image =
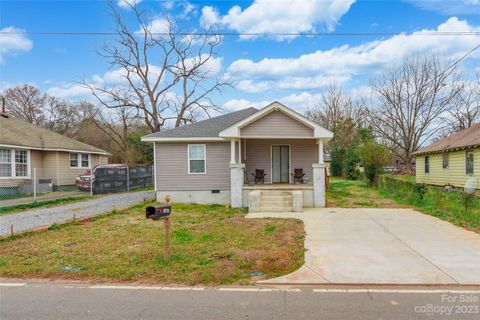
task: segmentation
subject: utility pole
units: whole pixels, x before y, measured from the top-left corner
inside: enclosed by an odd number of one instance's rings
[[[6,113],[5,100],[5,96],[1,95],[0,98],[1,96],[1,112],[2,114]]]

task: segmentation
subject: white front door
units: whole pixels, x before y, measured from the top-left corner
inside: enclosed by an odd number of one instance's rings
[[[290,147],[287,145],[273,145],[272,148],[272,183],[289,183],[290,159]]]

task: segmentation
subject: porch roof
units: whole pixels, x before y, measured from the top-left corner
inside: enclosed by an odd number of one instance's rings
[[[313,130],[313,135],[310,137],[304,137],[285,135],[281,135],[275,134],[271,136],[266,136],[264,135],[256,137],[248,136],[244,136],[247,138],[280,138],[284,139],[293,138],[297,139],[302,138],[321,139],[326,142],[333,138],[333,133],[302,115],[280,103],[277,100],[262,109],[238,122],[233,124],[220,132],[218,136],[225,138],[241,138],[243,137],[241,129],[244,128],[258,120],[274,112],[282,112],[305,126]]]

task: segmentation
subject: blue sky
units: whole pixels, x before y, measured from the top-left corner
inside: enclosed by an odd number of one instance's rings
[[[204,26],[214,25],[228,32],[237,33],[257,32],[264,33],[298,33],[325,32],[331,35],[290,37],[268,36],[247,38],[236,35],[226,37],[219,52],[217,74],[233,80],[234,87],[215,97],[215,101],[230,110],[251,106],[260,106],[272,100],[279,100],[300,111],[315,104],[321,92],[330,82],[337,82],[354,94],[368,93],[368,81],[407,54],[434,52],[455,59],[480,43],[480,36],[433,35],[437,32],[465,31],[480,32],[480,0],[436,1],[370,1],[338,0],[323,1],[307,0],[291,1],[285,0],[227,1],[153,1],[143,0],[138,3],[139,8],[145,9],[152,20],[161,20],[166,14],[176,17],[187,30],[200,30]],[[17,31],[15,35],[0,35],[0,89],[22,83],[31,83],[52,94],[72,100],[85,98],[86,92],[75,82],[96,76],[108,78],[109,66],[95,51],[112,36],[92,35],[35,35],[34,32],[105,32],[114,31],[106,3],[102,1],[0,1],[0,30],[5,31]],[[474,70],[480,71],[480,54],[479,49],[461,65],[466,77],[472,76]],[[348,36],[336,34],[353,32],[382,33],[374,36]],[[129,10],[116,0],[122,11],[129,17]]]

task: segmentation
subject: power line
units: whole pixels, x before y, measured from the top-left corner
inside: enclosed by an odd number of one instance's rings
[[[458,36],[480,36],[480,32],[475,32],[467,31],[463,32],[459,31],[453,32],[429,32],[407,33],[381,32],[336,32],[332,33],[326,32],[300,33],[259,33],[225,32],[181,32],[175,33],[175,35],[186,36],[250,36],[254,37],[265,36],[308,36],[381,36]],[[82,31],[78,32],[66,32],[62,31],[44,32],[29,32],[7,31],[1,31],[0,35],[30,35],[53,36],[115,36],[119,34],[115,32],[86,32]],[[170,33],[161,32],[159,33],[151,32],[150,35],[163,36],[168,36]]]

